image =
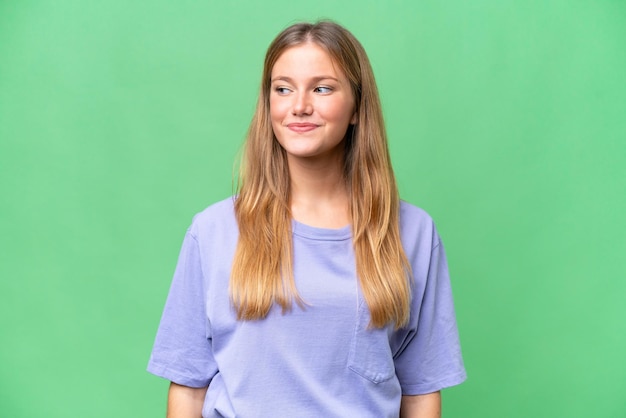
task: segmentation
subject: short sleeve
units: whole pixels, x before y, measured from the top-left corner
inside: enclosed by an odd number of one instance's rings
[[[192,387],[206,387],[218,370],[212,354],[205,304],[205,294],[200,253],[197,239],[188,231],[185,237],[152,351],[148,366],[148,372],[182,385]]]
[[[412,318],[410,328],[401,350],[395,357],[396,372],[404,395],[414,395],[430,393],[461,383],[467,378],[462,358],[446,257],[443,246],[435,232],[435,238],[430,255],[429,263],[423,270],[425,274],[425,282],[416,281],[411,311]]]

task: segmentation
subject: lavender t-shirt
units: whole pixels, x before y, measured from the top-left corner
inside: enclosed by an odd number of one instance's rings
[[[296,285],[306,305],[303,309],[294,304],[292,310],[284,314],[275,306],[266,319],[254,321],[237,321],[228,294],[229,275],[239,233],[231,198],[211,206],[197,215],[187,231],[148,367],[149,372],[182,385],[208,388],[203,408],[203,417],[398,417],[401,395],[425,394],[463,382],[466,376],[461,355],[445,254],[432,220],[424,211],[405,202],[401,203],[400,221],[402,242],[412,267],[414,279],[410,324],[396,331],[391,324],[383,329],[368,328],[370,316],[356,277],[350,227],[323,230],[293,221],[293,260]]]

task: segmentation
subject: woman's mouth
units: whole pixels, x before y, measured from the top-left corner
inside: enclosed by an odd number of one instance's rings
[[[302,133],[310,131],[318,127],[318,125],[311,123],[291,123],[286,126],[291,130],[295,132]]]

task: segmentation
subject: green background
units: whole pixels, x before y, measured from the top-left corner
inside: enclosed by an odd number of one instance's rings
[[[618,0],[560,1],[541,0],[397,1],[234,2],[205,0],[164,1],[0,0],[0,415],[7,417],[163,417],[167,382],[144,372],[184,232],[194,213],[232,193],[233,166],[254,108],[264,51],[273,37],[288,24],[301,19],[333,18],[346,26],[362,41],[372,61],[381,92],[395,166],[403,198],[426,209],[435,218],[448,251],[468,382],[443,392],[445,417],[626,417],[626,71],[626,2]]]

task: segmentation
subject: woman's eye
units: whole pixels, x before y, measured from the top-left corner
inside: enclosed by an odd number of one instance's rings
[[[275,87],[275,89],[274,89],[277,93],[281,95],[288,94],[290,90],[288,88],[284,87]]]
[[[320,93],[327,94],[325,93],[330,93],[332,92],[332,88],[331,87],[323,86],[317,86],[314,91]]]

